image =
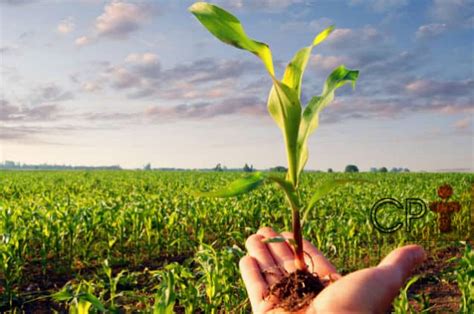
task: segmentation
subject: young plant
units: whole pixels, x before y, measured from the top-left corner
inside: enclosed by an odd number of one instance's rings
[[[208,31],[220,40],[237,48],[249,51],[261,59],[273,83],[268,98],[267,107],[271,116],[282,132],[285,144],[288,166],[288,171],[285,178],[258,172],[246,177],[236,180],[221,190],[200,194],[205,196],[224,197],[231,197],[246,193],[258,187],[265,182],[273,182],[284,191],[292,212],[292,225],[294,240],[290,242],[294,249],[296,269],[307,272],[307,266],[304,261],[300,215],[302,211],[306,212],[314,206],[317,200],[327,193],[336,185],[345,182],[337,181],[329,181],[317,191],[306,206],[302,204],[298,190],[298,183],[308,158],[308,136],[315,131],[319,122],[319,114],[334,98],[335,90],[350,82],[354,88],[358,75],[358,71],[348,69],[342,65],[333,70],[326,81],[321,94],[313,97],[303,109],[301,102],[301,88],[303,75],[313,48],[325,40],[333,30],[334,26],[329,27],[318,34],[310,45],[299,50],[287,66],[281,81],[275,77],[271,51],[267,44],[253,40],[247,36],[239,20],[230,13],[217,6],[203,2],[196,2],[189,9]],[[272,239],[269,241],[285,241],[285,239]]]

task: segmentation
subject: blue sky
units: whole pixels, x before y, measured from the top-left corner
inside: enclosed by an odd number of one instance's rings
[[[31,163],[98,165],[120,164],[124,167],[140,167],[149,162],[155,167],[211,167],[218,163],[231,167],[240,167],[247,162],[259,169],[286,163],[281,135],[266,111],[266,100],[271,82],[259,60],[249,53],[223,44],[211,36],[187,10],[192,1],[0,0],[1,31],[0,36],[0,159]],[[281,75],[287,62],[298,49],[309,44],[318,32],[333,24],[337,27],[328,40],[314,50],[303,83],[303,102],[320,93],[326,76],[339,64],[361,71],[355,91],[348,86],[338,90],[335,101],[322,113],[320,127],[309,141],[310,155],[307,168],[341,170],[348,164],[356,164],[363,170],[381,166],[433,171],[445,169],[474,170],[473,143],[474,82],[473,47],[474,0],[221,0],[214,2],[232,12],[241,20],[249,36],[270,45],[275,62],[277,74]]]

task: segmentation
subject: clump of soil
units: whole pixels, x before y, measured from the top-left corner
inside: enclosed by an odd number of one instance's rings
[[[280,307],[285,310],[293,312],[301,309],[309,305],[311,302],[325,287],[318,276],[307,271],[297,270],[297,271],[289,274],[284,277],[278,282],[272,285],[269,289],[269,295],[272,295],[276,297],[280,300]]]

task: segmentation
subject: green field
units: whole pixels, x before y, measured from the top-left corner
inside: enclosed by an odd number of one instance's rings
[[[192,192],[199,190],[212,190],[244,174],[240,173],[128,171],[92,172],[69,171],[5,171],[0,174],[0,311],[51,312],[89,308],[90,312],[97,312],[103,307],[111,312],[141,311],[167,313],[166,308],[188,313],[247,312],[251,309],[238,270],[238,261],[245,253],[243,245],[246,238],[261,226],[270,226],[280,231],[291,229],[291,217],[281,192],[269,184],[247,195],[229,199],[197,198]],[[315,244],[344,273],[376,264],[391,249],[408,242],[419,242],[432,252],[445,248],[457,248],[466,256],[450,270],[437,276],[453,284],[459,292],[455,306],[463,311],[472,305],[472,258],[465,243],[457,240],[467,240],[470,223],[473,174],[385,173],[346,174],[342,173],[307,173],[302,176],[301,191],[303,199],[307,199],[320,183],[332,177],[367,179],[370,183],[344,185],[320,200],[309,214],[304,227],[304,236]],[[436,214],[430,211],[422,218],[415,221],[411,233],[403,228],[391,235],[374,230],[370,220],[370,209],[378,199],[390,197],[404,203],[406,198],[419,198],[427,204],[439,200],[435,189],[447,182],[455,189],[451,200],[461,202],[462,210],[453,216],[454,229],[450,237],[439,234],[436,223]],[[388,225],[405,218],[404,212],[386,208],[378,218]],[[393,310],[403,312],[404,299],[403,293]]]

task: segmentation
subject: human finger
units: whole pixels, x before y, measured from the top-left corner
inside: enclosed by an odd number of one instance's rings
[[[267,243],[267,247],[268,247],[277,265],[279,265],[282,269],[288,273],[294,272],[296,269],[294,261],[294,256],[293,252],[289,246],[286,242],[275,242],[273,243]],[[268,239],[268,238],[272,238],[282,236],[269,227],[264,227],[259,229],[257,233],[263,236]]]
[[[247,239],[246,243],[246,247],[249,255],[253,257],[257,262],[269,286],[275,283],[281,278],[282,278],[282,274],[280,270],[277,266],[267,245],[263,242],[264,238],[262,235],[257,234],[253,234]]]
[[[247,255],[242,258],[239,263],[239,266],[243,280],[245,284],[248,295],[253,311],[256,312],[261,306],[261,304],[266,295],[268,291],[268,287],[267,283],[265,279],[262,275],[261,270],[256,260],[252,257]]]
[[[378,266],[357,271],[346,276],[340,279],[322,291],[315,300],[313,307],[316,313],[332,311],[336,309],[340,311],[355,311],[373,313],[384,313],[396,296],[413,269],[424,260],[425,256],[423,249],[420,246],[410,245],[392,251]]]

